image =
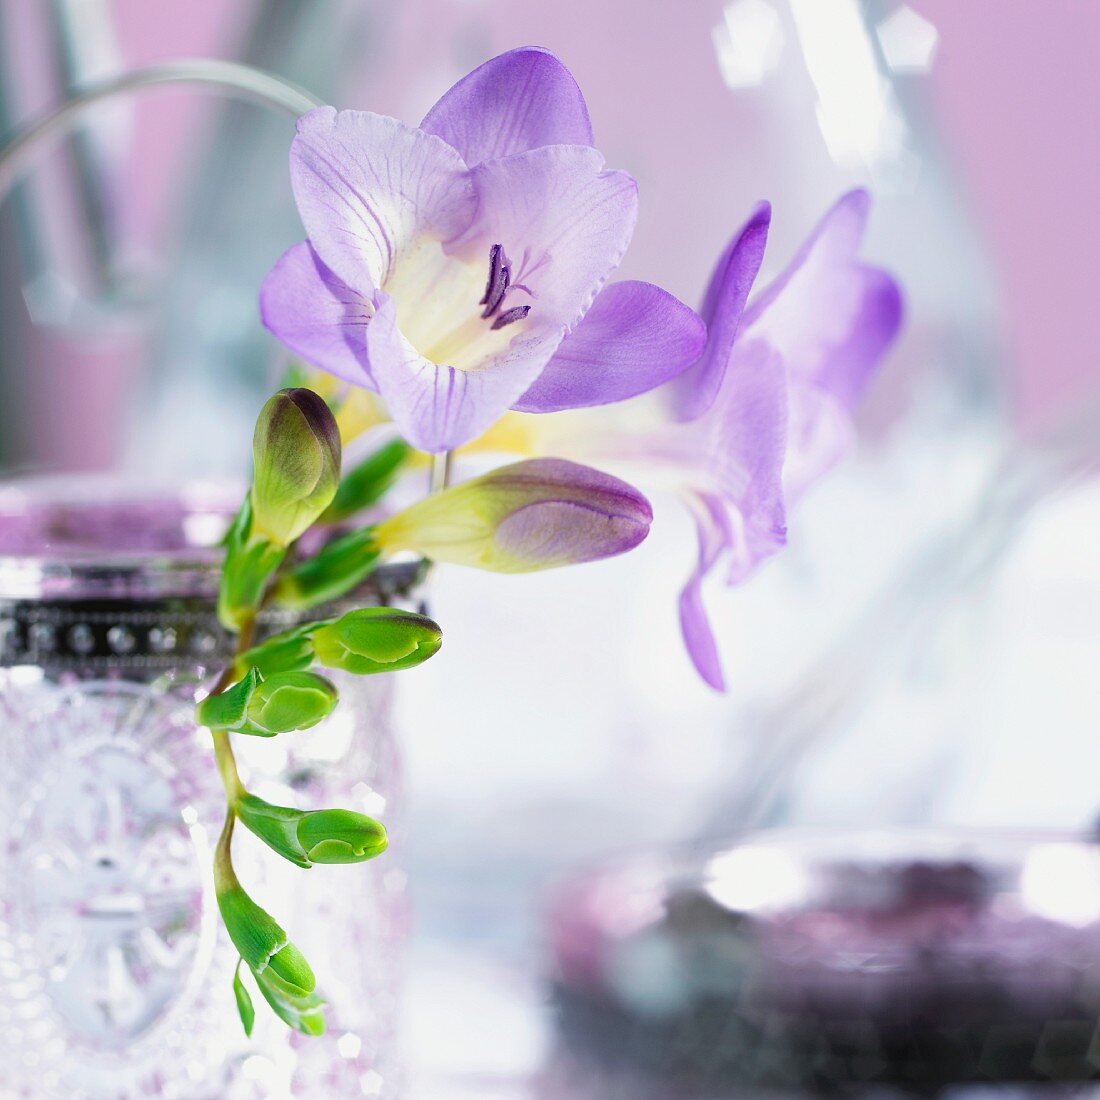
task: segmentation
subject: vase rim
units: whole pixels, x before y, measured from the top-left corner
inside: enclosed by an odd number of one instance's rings
[[[231,523],[244,488],[229,481],[190,482],[175,486],[145,482],[109,475],[76,474],[23,477],[0,482],[0,599],[39,599],[204,597],[216,592],[221,558],[220,540]]]
[[[0,480],[0,601],[62,601],[96,599],[214,599],[218,588],[222,558],[221,540],[237,512],[247,487],[243,481],[229,479],[160,483],[110,474],[31,475]],[[375,570],[373,587],[405,587],[416,563],[396,560]]]

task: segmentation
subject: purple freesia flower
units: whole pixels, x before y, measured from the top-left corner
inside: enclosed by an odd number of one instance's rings
[[[686,490],[696,520],[699,546],[696,566],[680,597],[681,627],[691,659],[706,682],[722,691],[724,676],[702,598],[703,579],[725,558],[727,583],[739,583],[758,563],[786,544],[786,506],[848,451],[852,437],[851,416],[872,374],[901,327],[902,301],[897,283],[885,272],[862,262],[857,255],[871,206],[868,194],[858,189],[843,196],[822,220],[787,268],[745,308],[748,290],[760,266],[768,220],[767,208],[759,208],[722,256],[707,292],[703,313],[709,327],[708,345],[697,364],[667,387],[673,414],[692,420],[669,433],[695,472]]]
[[[321,369],[380,394],[403,435],[419,449],[437,452],[457,447],[483,432],[508,409],[548,412],[620,401],[670,381],[698,357],[706,337],[701,319],[675,298],[652,284],[631,281],[603,287],[627,251],[637,214],[637,187],[629,174],[607,170],[593,143],[587,107],[573,76],[551,53],[523,47],[489,61],[451,88],[416,129],[382,115],[321,108],[302,117],[291,150],[291,182],[309,240],[288,250],[266,279],[260,296],[264,322],[287,346]]]
[[[762,262],[771,212],[763,203],[729,242],[715,268],[701,309],[708,328],[706,347],[690,367],[656,393],[601,416],[601,421],[538,431],[538,448],[604,464],[624,462],[639,469],[636,476],[672,485],[690,507],[699,533],[696,565],[680,596],[680,622],[689,655],[705,682],[723,691],[724,675],[703,600],[703,581],[722,564],[728,584],[738,584],[762,561],[786,544],[786,507],[848,450],[852,439],[851,415],[872,373],[899,330],[902,308],[898,286],[888,274],[859,260],[858,252],[869,211],[869,196],[856,190],[839,199],[778,278],[750,301],[750,293]],[[584,337],[584,321],[571,339]]]

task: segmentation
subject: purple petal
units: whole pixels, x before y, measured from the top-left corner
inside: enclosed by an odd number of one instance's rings
[[[645,282],[627,281],[604,287],[578,326],[565,339],[535,383],[514,407],[523,412],[547,412],[619,402],[650,390],[674,378],[698,358],[706,339],[706,328],[697,314],[666,291]]]
[[[311,243],[323,262],[346,283],[364,295],[380,288],[405,256],[425,239],[446,242],[465,231],[476,211],[476,198],[468,171],[459,154],[444,141],[386,116],[324,107],[300,118],[291,150],[291,179],[299,212]]]
[[[586,105],[576,81],[562,63],[549,51],[535,47],[523,47],[493,58],[463,78],[438,101],[421,123],[422,130],[440,137],[456,149],[470,166],[548,145],[593,145],[593,135]]]
[[[590,504],[567,501],[549,501],[527,506],[513,513],[500,524],[497,531],[497,542],[501,550],[521,561],[536,563],[545,568],[597,560],[627,552],[641,543],[648,534],[650,521],[633,515],[616,514]]]
[[[706,347],[697,362],[682,374],[670,387],[673,413],[678,420],[690,420],[700,416],[713,402],[724,377],[731,352],[738,334],[746,302],[764,255],[771,214],[769,203],[761,203],[756,208],[745,226],[734,236],[716,265],[706,292],[701,312],[708,331]]]
[[[736,347],[715,402],[701,419],[673,427],[681,442],[676,448],[696,475],[685,497],[695,517],[699,542],[698,562],[680,597],[681,628],[689,655],[703,679],[716,690],[724,690],[721,665],[703,601],[703,582],[723,558],[727,560],[725,579],[730,586],[744,580],[760,562],[785,545],[784,463],[787,451],[789,416],[789,392],[783,363],[764,343]]]
[[[538,334],[519,333],[495,361],[474,371],[436,364],[420,355],[398,329],[396,308],[391,298],[380,292],[375,298],[377,309],[366,334],[369,369],[379,392],[403,436],[416,448],[433,453],[454,449],[481,434],[512,405],[538,375],[550,351]]]
[[[860,263],[857,255],[868,217],[870,200],[866,192],[859,190],[845,194],[825,216],[783,273],[761,293],[745,313],[743,328],[746,337],[766,341],[782,357],[794,379],[804,379],[833,394],[843,407],[852,410],[882,356],[899,331],[902,315],[901,293],[895,281],[883,271]]]
[[[828,268],[843,263],[855,255],[862,241],[870,211],[870,196],[864,189],[856,189],[843,195],[824,216],[781,274],[763,289],[746,312],[745,325],[755,324],[808,265]]]
[[[783,486],[787,502],[795,501],[805,490],[851,451],[855,437],[855,430],[848,410],[828,391],[812,384],[796,383],[791,386],[789,413],[789,437],[786,460],[783,469]]]
[[[904,309],[900,286],[887,272],[868,266],[859,266],[851,269],[851,278],[857,292],[859,302],[846,337],[824,354],[814,374],[816,383],[834,396],[849,411],[854,410],[875,370],[900,330]]]
[[[777,551],[786,541],[783,473],[788,447],[790,392],[784,364],[766,344],[738,345],[719,393],[703,420],[682,427],[686,433],[705,433],[708,480],[742,519],[731,551],[728,583],[733,584],[743,580],[762,559]]]
[[[358,386],[375,389],[367,367],[366,329],[373,313],[372,303],[351,289],[321,264],[307,241],[291,247],[279,260],[263,282],[260,293],[261,316],[266,327],[285,345],[313,365]]]
[[[698,540],[698,556],[695,569],[680,594],[679,611],[681,630],[687,652],[696,669],[707,684],[718,691],[725,691],[725,682],[717,646],[702,597],[703,581],[722,555],[733,543],[733,535],[728,514],[721,500],[711,494],[700,494],[694,498],[697,506],[693,508]]]
[[[497,527],[496,544],[509,555],[541,568],[590,561],[620,554],[637,546],[647,536],[653,516],[649,502],[634,486],[602,471],[563,459],[547,458],[523,461],[495,470],[478,480],[485,490],[504,500],[517,502]]]
[[[482,164],[472,171],[479,200],[478,218],[461,243],[462,250],[487,255],[491,244],[500,243],[511,260],[512,297],[507,298],[508,305],[532,304],[531,321],[560,327],[559,337],[576,325],[592,303],[598,291],[622,259],[632,235],[637,214],[637,186],[632,178],[624,172],[603,171],[603,158],[595,150],[579,146],[553,146]]]

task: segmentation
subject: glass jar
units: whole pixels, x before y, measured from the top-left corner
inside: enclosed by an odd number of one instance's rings
[[[391,854],[364,866],[299,869],[278,858],[244,829],[235,841],[235,863],[245,888],[283,924],[315,968],[328,1008],[328,1033],[317,1040],[289,1031],[260,1004],[252,1040],[244,1037],[230,987],[237,955],[221,924],[212,890],[211,855],[225,808],[208,734],[192,720],[196,695],[226,661],[231,646],[215,615],[220,540],[240,496],[207,486],[169,495],[121,489],[118,483],[68,479],[0,486],[0,831],[0,1066],[4,1097],[216,1100],[392,1095],[391,1038],[396,992],[398,943],[405,923],[404,877]],[[242,777],[253,792],[270,801],[304,807],[341,806],[382,818],[395,836],[400,777],[388,678],[335,675],[342,701],[330,719],[308,732],[271,739],[237,738]],[[405,602],[418,581],[415,565],[382,569],[356,603]],[[265,613],[263,631],[282,629],[294,620]]]
[[[576,877],[561,887],[550,916],[557,1038],[538,1096],[551,1100],[667,1100],[681,1098],[963,1095],[1033,1097],[1095,1094],[1100,989],[1095,976],[1100,937],[1100,849],[1094,837],[1066,831],[776,829],[746,834],[705,855],[649,853]]]

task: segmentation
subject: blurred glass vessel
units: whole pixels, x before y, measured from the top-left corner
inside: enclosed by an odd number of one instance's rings
[[[1066,833],[777,830],[748,835],[705,857],[650,856],[576,880],[560,894],[554,927],[560,1050],[547,1069],[545,1096],[594,1100],[662,1100],[743,1096],[764,1089],[798,1090],[802,1095],[867,1088],[925,1094],[953,1086],[1088,1082],[1100,1077],[1094,1038],[1100,1019],[1100,994],[1094,976],[1100,940],[1100,852],[1095,841]]]
[[[329,1006],[329,1031],[321,1040],[304,1040],[262,1011],[252,1040],[243,1036],[230,987],[237,956],[218,919],[209,864],[225,805],[208,738],[192,721],[196,693],[223,664],[232,649],[215,616],[220,537],[233,513],[230,496],[207,487],[169,496],[121,490],[116,483],[67,480],[65,484],[34,482],[0,488],[0,909],[0,1063],[0,1091],[6,1097],[131,1100],[165,1096],[187,1100],[392,1094],[391,1058],[399,944],[404,924],[404,877],[391,857],[359,867],[314,867],[306,878],[244,831],[234,847],[242,882],[282,921],[314,965]],[[238,739],[242,773],[251,790],[276,804],[356,808],[397,827],[400,777],[388,678],[336,676],[342,704],[324,724],[298,737]],[[401,566],[372,581],[371,602],[397,598],[416,578]],[[287,625],[267,614],[266,631]]]

